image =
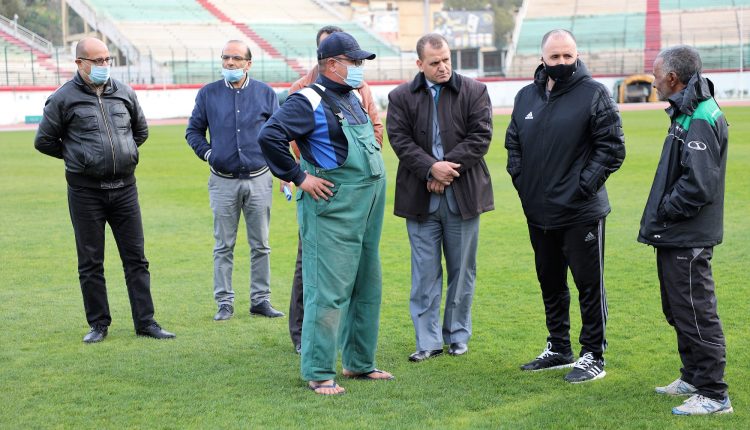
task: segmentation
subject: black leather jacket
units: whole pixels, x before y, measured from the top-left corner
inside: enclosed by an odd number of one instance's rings
[[[64,159],[67,179],[70,184],[95,188],[117,188],[134,182],[134,173],[138,160],[138,147],[147,139],[148,133],[147,123],[133,90],[121,82],[110,79],[99,96],[77,73],[73,79],[67,82],[48,98],[44,109],[43,118],[39,126],[34,143],[36,149],[45,154]]]
[[[620,167],[625,157],[624,137],[619,112],[605,87],[592,79],[584,64],[579,60],[577,72],[567,81],[556,82],[548,97],[546,93],[547,75],[542,65],[535,71],[535,82],[521,89],[516,97],[511,120],[506,133],[505,147],[508,151],[507,170],[519,195],[529,225],[545,229],[561,228],[602,218],[610,212],[608,197],[604,184],[610,174]]]

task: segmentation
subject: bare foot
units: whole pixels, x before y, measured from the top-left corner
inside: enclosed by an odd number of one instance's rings
[[[345,377],[354,379],[377,380],[390,380],[394,379],[394,376],[388,372],[378,369],[374,369],[368,372],[358,373],[343,369],[342,373]]]
[[[309,381],[308,385],[309,389],[314,391],[316,394],[325,395],[336,395],[345,393],[345,389],[337,384],[336,384],[334,380],[325,380],[323,381]]]

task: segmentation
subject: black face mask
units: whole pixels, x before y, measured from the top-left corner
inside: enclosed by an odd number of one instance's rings
[[[570,78],[577,70],[578,60],[571,64],[559,64],[554,66],[550,66],[544,63],[544,67],[546,72],[549,77],[555,81],[564,81]]]

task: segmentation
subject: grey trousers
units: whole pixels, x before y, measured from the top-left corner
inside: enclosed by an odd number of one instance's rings
[[[478,240],[479,216],[464,221],[461,216],[450,212],[446,199],[442,197],[438,208],[424,223],[406,219],[406,224],[411,247],[411,262],[412,284],[410,300],[410,311],[416,334],[416,345],[418,351],[442,349],[444,344],[457,343],[467,343],[471,335],[471,308],[474,292],[476,273],[476,255]],[[448,275],[448,284],[442,328],[442,333],[439,324],[443,277],[441,249],[445,254],[446,268]]]
[[[272,174],[268,171],[261,175],[248,179],[229,179],[211,174],[208,182],[209,198],[214,217],[214,231],[215,245],[213,253],[214,259],[214,298],[218,305],[234,303],[234,292],[232,286],[233,252],[236,241],[240,211],[244,214],[248,243],[250,247],[250,297],[252,306],[270,298],[270,249],[268,241],[272,192]]]

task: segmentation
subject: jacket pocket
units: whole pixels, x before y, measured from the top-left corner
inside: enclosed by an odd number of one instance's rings
[[[131,127],[131,121],[130,114],[126,107],[122,104],[116,104],[110,107],[110,112],[111,116],[113,125],[119,130],[129,130]]]

